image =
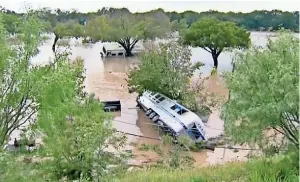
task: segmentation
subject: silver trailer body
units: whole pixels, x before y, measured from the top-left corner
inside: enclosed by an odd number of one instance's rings
[[[125,56],[126,54],[126,52],[124,48],[120,45],[116,43],[109,43],[111,44],[106,44],[103,46],[104,50],[102,50],[102,54],[107,57],[116,56]],[[143,51],[143,49],[141,45],[135,45],[135,46],[132,50],[132,54],[137,54]]]
[[[205,135],[204,125],[201,119],[194,113],[186,108],[175,101],[159,93],[155,93],[150,91],[145,91],[142,95],[137,98],[138,104],[143,108],[147,115],[150,119],[163,127],[168,129],[174,136],[187,135],[196,143],[207,139]]]

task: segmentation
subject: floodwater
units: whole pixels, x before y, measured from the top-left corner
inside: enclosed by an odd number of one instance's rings
[[[71,39],[71,58],[73,59],[80,55],[84,60],[84,65],[86,69],[86,78],[85,83],[87,92],[91,93],[95,93],[96,97],[103,101],[112,100],[121,100],[122,110],[114,119],[113,125],[117,130],[135,135],[147,137],[145,138],[128,135],[129,142],[136,142],[138,147],[141,143],[159,144],[159,132],[145,116],[143,112],[136,109],[136,104],[135,100],[137,95],[128,93],[126,80],[127,76],[126,75],[131,67],[139,62],[138,58],[128,58],[122,57],[106,58],[102,59],[100,55],[103,44],[101,43],[97,43],[93,45],[74,45],[75,39]],[[206,164],[220,163],[220,161],[224,161],[224,151],[217,148],[215,152],[209,152],[205,151],[192,154],[195,159],[197,164],[201,165]],[[199,70],[205,75],[209,74],[213,66],[213,62],[210,54],[201,48],[192,48],[192,55],[191,59],[192,63],[199,61],[203,62],[206,65]],[[219,111],[214,111],[210,117],[207,126],[207,133],[209,137],[214,137],[220,135],[223,130],[223,126],[224,122],[219,118]],[[37,64],[43,64],[48,62],[49,57],[54,57],[51,48],[53,37],[40,47],[40,51],[38,55],[32,59],[32,63]],[[232,54],[224,52],[219,56],[219,72],[231,70],[231,64]],[[131,149],[138,160],[149,160],[158,157],[154,152],[141,152],[137,147],[127,147]],[[263,46],[266,44],[269,33],[253,32],[251,35],[251,39],[254,44],[259,46]],[[226,161],[234,160],[237,157],[231,152],[226,152],[229,156],[225,155]],[[245,152],[237,155],[246,156]],[[217,90],[221,89],[215,88]]]

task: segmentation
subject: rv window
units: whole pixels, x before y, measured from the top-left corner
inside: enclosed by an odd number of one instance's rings
[[[162,96],[159,100],[160,102],[166,99],[164,97],[163,98]]]
[[[174,105],[170,108],[173,110],[177,109],[176,108],[176,105]]]
[[[158,94],[154,97],[157,99],[162,96],[159,94]]]
[[[197,140],[199,137],[201,137],[201,133],[200,132],[196,126],[195,123],[191,129],[191,131]]]
[[[180,116],[181,115],[187,112],[187,110],[186,110],[182,108],[182,109],[177,112]]]

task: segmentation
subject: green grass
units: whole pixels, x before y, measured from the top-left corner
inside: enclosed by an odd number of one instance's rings
[[[144,143],[138,148],[142,151],[153,151],[159,154],[163,153],[162,152],[161,147],[160,149],[159,145],[144,144]]]
[[[112,178],[106,181],[115,182],[235,182],[281,182],[295,182],[299,181],[299,168],[295,159],[291,159],[287,157],[276,157],[276,158],[260,160],[254,159],[244,163],[229,163],[229,164],[212,167],[201,168],[195,169],[194,168],[182,170],[176,170],[157,168],[152,168],[147,170],[128,173]]]

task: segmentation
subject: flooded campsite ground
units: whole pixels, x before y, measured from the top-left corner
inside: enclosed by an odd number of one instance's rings
[[[102,101],[106,101],[121,100],[121,112],[116,113],[116,115],[113,121],[113,125],[117,130],[127,134],[128,140],[128,144],[125,148],[132,151],[135,160],[135,164],[146,163],[156,161],[159,157],[157,153],[153,151],[146,151],[139,149],[144,145],[156,145],[160,144],[160,135],[163,133],[145,116],[144,112],[136,108],[136,100],[137,94],[128,92],[127,84],[126,80],[128,71],[140,61],[136,58],[114,57],[101,59],[100,54],[96,59],[90,60],[86,60],[85,67],[86,65],[87,73],[86,88],[89,93],[94,93],[96,97]],[[238,156],[224,156],[224,151],[216,149],[217,153],[205,150],[202,152],[192,152],[192,155],[197,165],[200,166],[208,164],[219,163],[225,157],[229,160]],[[206,124],[206,130],[208,137],[215,137],[223,133],[223,126],[224,122],[219,118],[219,110],[214,110]],[[212,83],[207,84],[208,89],[215,92],[220,95],[227,95],[227,90],[223,86],[219,79],[211,79]]]
[[[150,162],[159,158],[155,152],[151,151],[143,151],[139,148],[144,144],[160,144],[159,140],[161,133],[144,114],[144,112],[136,109],[136,100],[137,94],[128,92],[127,83],[126,81],[128,70],[140,62],[137,57],[130,58],[118,57],[106,58],[102,59],[100,54],[103,44],[101,43],[83,45],[73,44],[79,40],[71,39],[71,60],[79,56],[84,59],[84,65],[86,69],[86,77],[85,84],[87,92],[92,93],[102,101],[106,101],[121,100],[121,112],[115,114],[113,125],[117,130],[122,132],[127,133],[128,141],[126,149],[131,150],[135,160],[138,162]],[[246,160],[249,151],[234,151],[230,149],[216,148],[214,152],[210,151],[194,152],[192,154],[198,166],[220,163],[227,161],[238,160]],[[209,137],[215,137],[223,133],[224,123],[219,117],[220,113],[218,110],[213,110],[206,125],[206,132]],[[199,70],[206,76],[209,74],[213,66],[211,55],[200,48],[192,48],[192,63],[200,61],[206,65]],[[46,64],[51,56],[53,59],[53,53],[51,49],[53,38],[52,37],[39,48],[39,54],[31,60],[33,64]],[[222,80],[218,78],[210,78],[207,83],[208,90],[212,91],[223,96],[227,96],[227,90]],[[231,65],[232,55],[229,53],[222,53],[220,56],[219,72],[231,70]],[[261,46],[266,44],[268,33],[256,33],[251,33],[251,38],[254,44]],[[19,135],[17,130],[14,135]]]

